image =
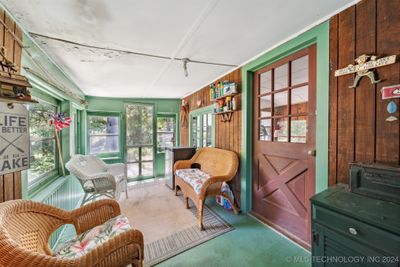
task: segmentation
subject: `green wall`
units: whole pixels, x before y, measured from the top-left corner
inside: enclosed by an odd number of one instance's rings
[[[177,125],[179,125],[179,116],[181,100],[179,99],[146,99],[140,98],[136,99],[132,98],[111,98],[86,96],[86,100],[90,103],[89,104],[86,114],[92,112],[107,112],[118,113],[121,118],[121,130],[120,135],[122,152],[126,151],[125,142],[126,133],[125,112],[125,104],[136,103],[154,105],[154,128],[153,137],[155,141],[154,150],[154,174],[156,177],[163,176],[165,167],[164,165],[165,157],[165,153],[156,153],[156,118],[157,114],[171,114],[176,116]],[[124,153],[122,153],[118,158],[114,158],[106,161],[111,162],[124,162],[125,160]],[[179,127],[176,128],[177,145],[179,143]],[[87,135],[86,129],[84,129],[83,137]],[[87,148],[87,143],[85,143],[83,147]],[[87,153],[86,149],[83,153]]]
[[[305,48],[313,44],[317,44],[317,97],[316,142],[317,157],[316,155],[316,193],[324,190],[328,185],[328,142],[329,100],[329,20],[309,30],[287,42],[268,52],[258,58],[247,64],[242,69],[242,105],[243,109],[242,116],[242,125],[246,126],[242,128],[242,157],[241,161],[242,167],[242,198],[241,208],[245,211],[250,211],[252,207],[252,152],[253,122],[252,118],[253,82],[253,73],[257,70]]]

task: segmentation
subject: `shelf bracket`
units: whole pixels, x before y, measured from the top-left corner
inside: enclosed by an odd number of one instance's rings
[[[219,114],[221,115],[221,122],[230,122],[231,118],[232,118],[232,114],[234,113],[230,112],[228,113]]]

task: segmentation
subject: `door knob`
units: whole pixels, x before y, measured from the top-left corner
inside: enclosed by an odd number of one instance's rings
[[[316,150],[314,149],[310,150],[309,149],[307,154],[310,156],[311,156],[315,157],[316,155]]]

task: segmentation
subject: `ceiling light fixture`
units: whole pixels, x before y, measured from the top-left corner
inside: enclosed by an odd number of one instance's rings
[[[183,61],[183,65],[184,73],[185,77],[188,77],[189,73],[188,72],[187,65],[190,60],[187,58],[183,58],[182,61]]]

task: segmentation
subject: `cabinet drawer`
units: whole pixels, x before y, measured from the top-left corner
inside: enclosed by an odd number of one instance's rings
[[[313,221],[325,226],[342,234],[347,237],[357,241],[359,241],[369,246],[374,247],[389,255],[398,255],[400,250],[400,237],[396,235],[365,223],[318,206],[313,205]]]

